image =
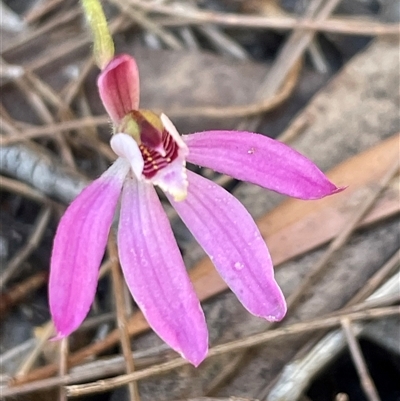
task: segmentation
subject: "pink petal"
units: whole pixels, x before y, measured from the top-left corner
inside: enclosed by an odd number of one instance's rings
[[[254,315],[266,318],[271,321],[277,321],[282,319],[286,312],[286,305],[283,295],[274,278],[273,267],[269,253],[264,241],[254,221],[240,202],[225,190],[214,183],[198,175],[188,171],[189,186],[187,199],[177,203],[169,196],[169,200],[191,232],[213,262],[221,276],[236,295],[245,308]]]
[[[134,59],[130,55],[122,54],[113,58],[110,62],[102,71],[98,78],[98,83],[99,93],[102,100],[103,104],[111,118],[116,123],[118,122],[131,111],[138,109],[139,103],[139,75],[137,65]]]
[[[205,358],[208,346],[208,334],[204,316],[198,300],[188,276],[180,253],[176,243],[168,220],[152,185],[147,183],[130,178],[126,183],[123,190],[118,240],[120,261],[129,288],[134,298],[150,325],[159,336],[174,349],[196,366]]]
[[[207,167],[241,180],[250,182],[283,194],[303,199],[317,199],[333,194],[342,190],[330,182],[314,163],[293,149],[282,143],[262,135],[248,132],[224,131],[208,131],[184,136],[185,141],[189,148],[188,162]]]
[[[67,336],[79,326],[88,313],[94,297],[97,285],[98,271],[104,252],[115,209],[125,177],[129,169],[129,164],[119,158],[103,175],[83,190],[79,196],[72,202],[61,219],[55,236],[51,260],[49,284],[49,300],[51,313],[59,338]]]

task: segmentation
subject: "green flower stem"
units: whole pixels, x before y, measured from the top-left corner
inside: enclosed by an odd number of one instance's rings
[[[93,51],[96,63],[100,69],[104,68],[114,56],[114,43],[109,31],[103,9],[99,0],[81,0],[85,15],[93,35],[94,47]]]

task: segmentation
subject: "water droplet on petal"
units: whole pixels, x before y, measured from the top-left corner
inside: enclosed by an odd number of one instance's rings
[[[235,269],[238,270],[242,270],[244,268],[244,264],[239,262],[236,262],[234,265]]]

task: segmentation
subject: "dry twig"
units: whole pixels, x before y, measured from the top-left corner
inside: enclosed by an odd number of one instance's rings
[[[145,12],[135,9],[129,6],[126,1],[122,0],[107,0],[116,5],[121,11],[124,14],[141,26],[145,29],[154,34],[162,40],[166,45],[172,49],[177,50],[182,50],[183,46],[175,36],[156,23],[152,20],[147,17]]]
[[[157,13],[174,17],[171,19],[159,22],[165,26],[195,25],[208,23],[223,26],[242,28],[263,29],[286,30],[299,29],[304,30],[328,32],[343,34],[372,36],[387,35],[397,36],[399,32],[399,25],[394,23],[392,24],[387,24],[367,19],[331,18],[325,21],[308,18],[302,18],[286,16],[275,16],[271,17],[254,15],[247,15],[207,11],[202,11],[194,9],[190,10],[180,10],[174,7],[154,2],[147,2],[140,0],[128,0],[129,3],[149,12]]]
[[[113,284],[113,288],[117,317],[117,323],[120,334],[120,341],[126,365],[126,373],[132,373],[135,369],[130,342],[129,334],[127,330],[127,320],[123,296],[124,292],[124,284],[121,273],[117,249],[114,235],[112,231],[109,236],[108,249],[111,265],[111,271]],[[140,398],[137,383],[133,382],[128,384],[130,399],[132,401],[140,401]]]
[[[310,287],[320,275],[332,257],[347,241],[353,233],[359,223],[377,200],[379,196],[394,176],[398,173],[399,167],[399,161],[395,160],[393,165],[381,180],[379,184],[366,198],[357,210],[353,217],[340,233],[330,244],[328,248],[319,260],[310,270],[306,276],[302,281],[301,285],[296,288],[294,292],[291,293],[287,299],[288,308],[293,310],[295,305],[297,304],[301,297]]]
[[[378,394],[374,383],[370,375],[363,356],[360,346],[352,329],[351,323],[350,319],[346,318],[342,318],[341,323],[343,330],[345,334],[352,358],[357,370],[364,392],[367,397],[369,401],[380,401],[380,398]]]
[[[48,340],[54,333],[54,327],[51,321],[45,325],[41,331],[41,335],[35,346],[22,363],[19,368],[16,374],[16,377],[24,377],[31,369],[40,355]]]
[[[210,349],[208,356],[209,358],[215,356],[261,345],[278,338],[322,330],[340,325],[341,319],[348,316],[352,321],[363,320],[378,319],[383,317],[397,315],[400,313],[400,307],[396,306],[392,307],[379,308],[366,311],[362,311],[325,318],[321,318],[294,324],[286,327],[253,335],[248,337],[216,346]],[[181,358],[177,358],[168,362],[161,364],[126,375],[122,375],[114,378],[86,384],[81,386],[73,386],[67,387],[67,394],[70,396],[75,396],[104,391],[125,385],[131,381],[135,381],[161,374],[185,365],[189,362]],[[62,378],[58,377],[36,381],[29,383],[3,388],[2,393],[3,397],[14,397],[18,395],[58,386],[61,384],[71,384],[72,382],[85,381],[87,376],[90,376],[90,372],[82,373],[77,377],[66,376]]]
[[[330,361],[344,349],[346,342],[343,331],[337,329],[327,334],[311,348],[306,345],[304,355],[297,355],[294,360],[287,364],[276,383],[273,384],[272,388],[266,388],[267,392],[263,392],[258,396],[269,401],[277,401],[283,399],[290,401],[296,401],[301,394],[309,385],[313,377],[319,373]],[[383,298],[398,293],[398,289],[399,273],[397,273],[377,289],[363,304],[365,305]],[[365,324],[355,324],[355,330],[357,335],[361,333]],[[352,320],[351,313],[342,316]],[[327,332],[324,329],[322,333]]]
[[[289,37],[280,51],[266,77],[257,93],[257,97],[264,98],[269,98],[275,94],[286,78],[290,70],[301,57],[314,38],[315,32],[302,30],[299,23]],[[329,0],[325,3],[320,0],[313,0],[308,7],[302,20],[311,19],[314,21],[323,22],[325,23],[327,18],[333,11],[340,0]],[[261,122],[260,116],[244,121],[239,126],[239,130],[246,128],[254,131]]]
[[[0,276],[0,288],[4,289],[7,283],[16,272],[21,265],[29,256],[36,248],[39,244],[44,234],[46,228],[51,216],[51,208],[48,206],[43,206],[43,207],[39,215],[34,224],[34,228],[27,241],[23,248],[18,251],[14,256],[8,263],[4,269]]]
[[[212,357],[218,355],[255,346],[285,335],[302,333],[320,329],[337,326],[341,321],[342,317],[335,317],[294,324],[288,327],[258,334],[239,340],[213,347],[209,351],[208,357]],[[67,387],[67,394],[73,397],[107,391],[126,384],[133,380],[138,380],[163,373],[181,366],[188,364],[186,360],[179,358],[166,363],[126,375],[104,380],[98,382],[72,386]],[[362,312],[357,312],[353,314],[349,314],[348,319],[357,320],[361,318],[369,318],[386,316],[395,315],[400,313],[400,307],[390,307]]]
[[[284,83],[275,95],[247,105],[216,107],[182,107],[165,111],[166,114],[173,117],[198,116],[212,118],[228,119],[233,118],[245,117],[262,114],[272,110],[281,105],[291,96],[297,84],[299,77],[302,63],[298,62],[293,67]]]
[[[16,37],[14,40],[7,44],[7,47],[2,48],[1,54],[6,55],[10,52],[15,50],[22,46],[27,45],[32,41],[43,35],[50,33],[53,29],[58,28],[63,25],[69,23],[81,15],[81,11],[79,7],[77,7],[67,12],[63,13],[59,16],[52,19],[46,24],[32,32],[24,32]]]
[[[68,365],[67,363],[68,359],[69,347],[68,338],[64,338],[60,341],[59,348],[59,357],[60,355],[59,364],[59,376],[61,377],[66,375],[68,371]],[[59,391],[59,401],[67,401],[67,396],[65,390],[63,386],[60,386]]]
[[[6,292],[0,294],[0,320],[4,319],[8,311],[14,306],[23,300],[46,283],[48,276],[48,272],[41,271],[26,279],[12,287],[11,289]]]
[[[35,4],[25,13],[24,18],[25,22],[29,24],[33,24],[34,23],[41,18],[55,9],[58,5],[62,4],[66,0],[48,0],[43,3],[44,2],[39,2]]]
[[[38,191],[30,186],[19,181],[4,176],[0,176],[0,185],[2,190],[5,190],[24,197],[40,203],[50,204],[52,201],[42,194],[42,192]]]

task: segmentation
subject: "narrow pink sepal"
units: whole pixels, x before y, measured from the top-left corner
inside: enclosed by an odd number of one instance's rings
[[[207,131],[183,136],[184,140],[190,149],[186,160],[192,163],[207,167],[241,180],[250,182],[286,195],[302,199],[318,199],[338,192],[344,189],[334,186],[313,162],[283,143],[260,134],[238,131]]]
[[[105,249],[107,240],[115,209],[124,179],[129,169],[129,164],[119,158],[104,174],[83,190],[68,208],[61,219],[55,236],[51,259],[49,286],[49,299],[50,309],[57,333],[57,339],[67,336],[79,326],[88,313],[94,297],[97,285],[98,271]]]
[[[211,259],[221,276],[236,295],[245,308],[254,315],[262,317],[272,321],[280,321],[286,313],[286,304],[282,293],[274,278],[273,265],[266,245],[255,223],[252,218],[240,202],[224,189],[207,179],[188,171],[189,186],[187,199],[178,203],[167,195],[171,203],[196,239]]]
[[[130,56],[126,54],[122,54],[113,58],[100,74],[97,82],[100,96],[104,106],[114,123],[118,122],[132,110],[137,110],[139,105],[139,75],[137,65],[134,59]]]
[[[189,279],[180,253],[175,240],[168,220],[155,191],[151,184],[129,177],[123,189],[118,237],[119,253],[122,269],[127,283],[133,297],[152,328],[167,344],[196,366],[200,364],[206,356],[208,347],[208,334],[205,319],[200,304]]]

